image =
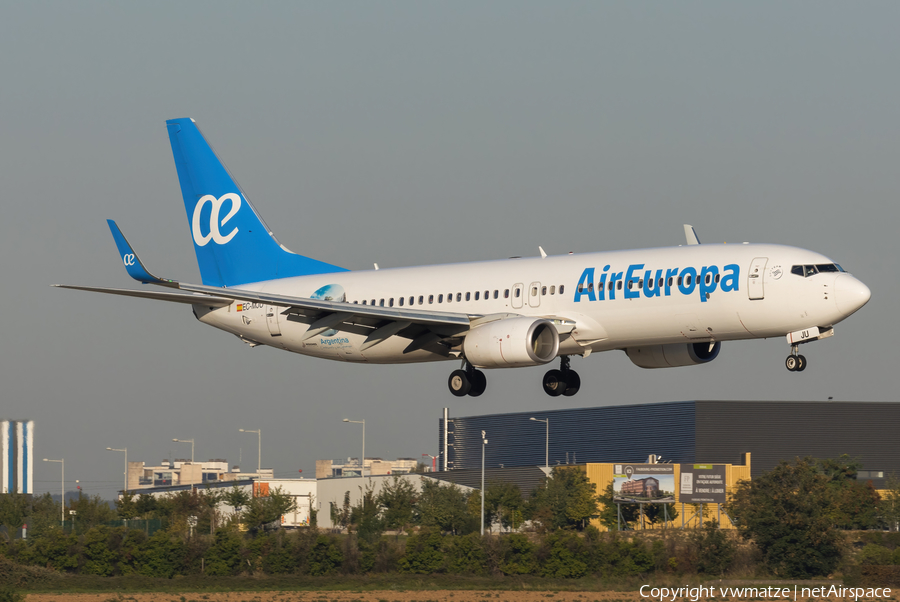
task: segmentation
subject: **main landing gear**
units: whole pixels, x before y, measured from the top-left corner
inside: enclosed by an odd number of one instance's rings
[[[553,369],[544,374],[542,385],[545,392],[550,396],[555,397],[560,395],[573,396],[579,391],[581,382],[578,373],[570,369],[570,362],[568,356],[562,356],[559,370]]]
[[[807,367],[807,361],[805,356],[798,354],[798,345],[791,345],[791,355],[788,356],[785,361],[786,369],[792,372],[802,372]]]
[[[451,392],[454,396],[461,397],[468,395],[474,397],[480,396],[486,389],[487,382],[484,373],[476,369],[467,363],[464,363],[464,368],[452,372],[448,381],[448,385]]]

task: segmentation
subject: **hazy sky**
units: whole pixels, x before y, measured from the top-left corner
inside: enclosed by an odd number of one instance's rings
[[[340,419],[367,420],[366,455],[391,458],[436,453],[441,408],[455,415],[696,399],[897,400],[898,281],[900,162],[899,4],[892,2],[634,2],[515,2],[153,2],[19,2],[0,7],[0,156],[4,217],[0,222],[0,269],[8,307],[0,324],[0,417],[36,420],[36,456],[66,459],[66,477],[109,499],[122,484],[122,456],[104,448],[128,446],[131,461],[189,456],[189,446],[170,439],[195,437],[197,459],[223,458],[255,468],[257,438],[238,429],[262,429],[262,462],[281,476],[313,475],[314,460],[357,455],[361,429]],[[692,223],[704,242],[783,242],[823,252],[867,283],[874,293],[868,306],[835,329],[836,337],[804,347],[810,368],[801,374],[786,372],[784,339],[725,344],[717,361],[702,367],[649,371],[636,368],[621,351],[574,359],[584,384],[576,398],[548,398],[539,387],[545,367],[488,372],[488,390],[481,398],[454,398],[445,383],[456,362],[394,367],[345,365],[242,344],[234,337],[198,323],[187,306],[52,289],[52,283],[131,287],[104,220],[114,217],[154,273],[196,283],[199,278],[164,121],[193,116],[282,243],[295,251],[353,269],[537,255],[539,244],[551,254],[682,244],[682,223]],[[59,466],[37,461],[35,490],[58,491]]]

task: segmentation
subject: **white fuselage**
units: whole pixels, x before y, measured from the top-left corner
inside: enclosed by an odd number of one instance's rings
[[[833,264],[831,260],[819,253],[782,245],[740,244],[732,245],[698,245],[416,267],[331,273],[280,279],[244,285],[240,289],[308,298],[329,285],[343,295],[345,302],[390,307],[416,308],[473,315],[508,314],[570,320],[577,326],[560,341],[559,356],[651,345],[706,342],[773,337],[813,327],[828,328],[850,315],[868,300],[868,288],[846,272],[818,273],[808,277],[790,272],[795,265]],[[366,335],[334,330],[303,340],[310,325],[289,319],[276,306],[237,302],[217,309],[194,306],[199,320],[253,342],[312,356],[345,361],[395,363],[442,360],[450,357],[422,349],[404,354],[410,340],[396,336],[360,352]]]

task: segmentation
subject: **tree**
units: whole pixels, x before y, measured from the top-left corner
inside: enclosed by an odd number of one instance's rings
[[[359,503],[351,508],[350,519],[350,524],[356,526],[359,537],[365,539],[369,540],[380,535],[384,529],[380,514],[380,509],[374,493],[374,485],[369,485],[362,493],[362,497]]]
[[[75,517],[80,529],[88,529],[111,521],[116,520],[116,513],[107,501],[102,499],[97,494],[90,496],[84,495],[80,490],[77,498],[73,498],[68,501],[68,509],[76,512]]]
[[[790,463],[783,461],[776,467],[751,481],[740,482],[732,499],[726,506],[730,516],[734,518],[743,537],[752,540],[762,553],[765,564],[777,575],[794,578],[825,575],[830,574],[838,565],[841,559],[840,536],[833,528],[832,511],[835,495],[830,483],[831,479],[818,469],[816,460],[808,457]]]
[[[233,485],[232,489],[222,494],[222,501],[227,505],[233,508],[235,513],[239,513],[243,507],[247,505],[251,499],[249,493],[244,489],[235,485]]]
[[[639,520],[639,504],[616,503],[614,500],[614,487],[611,481],[597,500],[603,505],[599,512],[599,522],[611,530],[616,530],[620,527],[627,529],[632,525]]]
[[[890,530],[896,531],[900,530],[900,479],[896,474],[892,474],[887,480],[886,487],[887,491],[885,496],[880,505],[880,512],[882,519]]]
[[[350,491],[345,491],[342,507],[333,502],[330,503],[331,519],[333,525],[337,525],[343,528],[347,528],[350,523],[351,510],[350,497]]]
[[[418,492],[414,485],[407,480],[395,474],[392,479],[386,481],[376,499],[376,503],[380,509],[384,528],[390,530],[405,531],[412,522],[414,517],[415,507],[418,497]]]
[[[136,518],[139,514],[136,497],[134,493],[125,491],[119,499],[115,500],[115,505],[118,517],[121,519],[126,520]]]
[[[838,528],[845,529],[871,529],[879,525],[880,519],[878,509],[880,497],[869,481],[861,482],[857,480],[857,474],[862,465],[860,461],[845,454],[837,459],[826,459],[817,461],[818,468],[826,478],[835,495],[835,500],[831,508],[832,523]]]
[[[244,522],[252,529],[257,529],[265,524],[280,521],[282,516],[295,510],[297,506],[295,498],[285,493],[279,486],[269,490],[268,495],[252,497],[246,505],[243,515]]]
[[[532,493],[529,508],[532,519],[541,523],[545,529],[555,529],[566,528],[584,530],[588,519],[599,514],[599,498],[596,492],[596,485],[590,481],[584,471],[571,468],[557,467],[539,488]]]
[[[416,509],[416,520],[421,526],[434,527],[444,532],[451,532],[455,534],[464,534],[478,529],[478,521],[470,515],[467,509],[467,496],[460,487],[454,484],[443,485],[438,481],[430,479],[422,479],[422,489]]]
[[[507,529],[515,529],[523,523],[522,510],[524,503],[520,489],[517,484],[506,482],[494,482],[487,486],[485,492],[485,503],[486,511],[490,510],[492,520],[499,520],[502,526]]]

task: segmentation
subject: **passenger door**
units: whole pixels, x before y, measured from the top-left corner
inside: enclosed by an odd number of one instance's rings
[[[748,274],[748,294],[750,300],[760,300],[764,298],[764,277],[767,258],[755,258],[752,262]]]

